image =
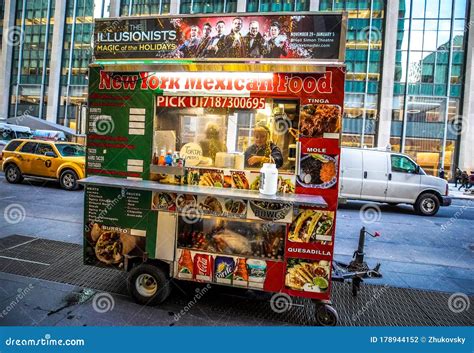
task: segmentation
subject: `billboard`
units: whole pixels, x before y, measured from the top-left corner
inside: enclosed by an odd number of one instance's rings
[[[197,16],[100,19],[96,20],[94,38],[94,55],[96,60],[113,59],[190,59],[200,61],[220,61],[224,60],[239,61],[271,61],[280,59],[342,61],[345,32],[343,14],[302,14],[284,14],[232,16]]]

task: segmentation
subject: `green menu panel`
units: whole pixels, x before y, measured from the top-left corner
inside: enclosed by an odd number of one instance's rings
[[[154,256],[155,251],[157,220],[157,212],[151,210],[151,192],[118,188],[95,186],[87,186],[85,194],[85,203],[84,236],[85,242],[84,247],[86,264],[101,265],[107,265],[121,268],[126,257],[142,256]]]
[[[113,73],[103,71],[98,67],[90,67],[89,106],[87,125],[87,176],[98,175],[137,179],[148,179],[153,136],[154,100],[152,91],[134,89],[140,85],[141,76],[137,74],[133,76],[133,80],[124,85]]]

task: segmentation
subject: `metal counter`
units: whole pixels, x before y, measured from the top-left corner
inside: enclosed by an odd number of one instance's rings
[[[198,186],[181,185],[161,184],[155,181],[133,180],[112,177],[96,176],[92,176],[80,180],[79,183],[86,186],[100,186],[160,192],[183,194],[202,195],[209,195],[219,197],[271,202],[290,203],[294,205],[304,205],[325,208],[328,206],[323,197],[319,196],[300,194],[287,194],[279,193],[270,196],[261,194],[255,191],[230,188],[222,188]]]

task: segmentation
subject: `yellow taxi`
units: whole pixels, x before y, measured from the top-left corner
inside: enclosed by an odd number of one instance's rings
[[[29,139],[13,139],[4,148],[2,152],[3,163],[2,168],[5,173],[6,180],[11,183],[19,183],[25,178],[37,178],[49,180],[57,180],[63,189],[70,190],[74,190],[78,188],[78,180],[85,177],[85,147],[77,143],[33,140]]]

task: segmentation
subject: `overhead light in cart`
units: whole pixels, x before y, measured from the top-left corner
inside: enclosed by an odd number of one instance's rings
[[[180,90],[168,91],[166,90],[162,92],[164,96],[179,96],[183,97],[194,96],[211,96],[216,97],[214,96],[237,97],[250,97],[250,91],[241,92],[243,91],[232,91],[218,92],[212,91],[212,92],[201,90]]]
[[[231,78],[262,79],[269,79],[273,78],[273,72],[186,72],[154,72],[155,75],[165,76],[169,76],[181,78],[215,78],[217,77],[225,79]]]

